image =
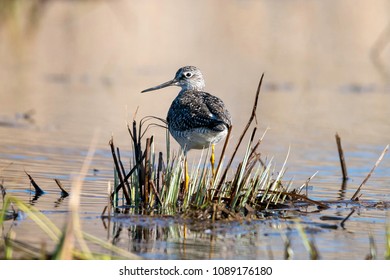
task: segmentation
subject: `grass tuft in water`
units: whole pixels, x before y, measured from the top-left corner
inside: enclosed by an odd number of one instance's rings
[[[132,147],[132,157],[126,161],[131,163],[126,171],[119,155],[119,149],[115,147],[112,138],[109,143],[112,153],[114,165],[114,190],[110,196],[114,212],[122,212],[127,213],[131,211],[144,213],[179,214],[200,219],[210,219],[215,220],[227,218],[233,219],[256,216],[262,217],[259,212],[275,208],[286,207],[285,203],[292,200],[297,201],[301,200],[327,208],[320,203],[314,202],[295,190],[291,190],[292,181],[286,183],[282,180],[286,171],[286,167],[289,151],[281,170],[277,172],[272,160],[264,163],[261,157],[259,147],[266,133],[266,130],[260,138],[256,138],[257,122],[248,138],[243,158],[237,160],[236,155],[256,116],[256,110],[264,74],[259,82],[251,115],[225,167],[224,166],[227,148],[232,128],[230,128],[223,147],[215,173],[213,174],[209,161],[210,150],[205,150],[190,171],[189,188],[185,189],[183,179],[185,175],[184,160],[184,153],[173,154],[170,149],[170,137],[167,129],[166,144],[166,156],[161,152],[156,152],[154,145],[153,136],[144,138],[149,128],[156,125],[166,128],[166,122],[161,119],[148,116],[138,122],[134,120],[128,126]],[[156,119],[161,123],[154,123]],[[237,164],[233,167],[233,161]]]

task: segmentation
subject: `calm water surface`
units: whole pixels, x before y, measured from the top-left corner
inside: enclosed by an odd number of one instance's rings
[[[364,2],[319,2],[302,5],[302,1],[291,1],[283,7],[272,1],[228,1],[220,14],[217,2],[185,4],[179,12],[172,1],[163,6],[157,1],[150,4],[134,1],[94,2],[52,1],[30,31],[19,17],[2,21],[0,48],[0,178],[9,193],[38,208],[60,227],[64,225],[68,209],[68,198],[62,200],[54,179],[60,179],[66,189],[70,189],[73,178],[80,170],[95,132],[99,140],[89,171],[83,183],[80,213],[84,230],[146,258],[177,259],[284,259],[285,239],[291,239],[294,259],[308,259],[309,255],[292,218],[298,218],[323,259],[364,259],[369,252],[369,234],[374,238],[378,258],[382,258],[385,251],[385,227],[389,209],[375,205],[382,201],[390,201],[390,156],[386,156],[362,191],[365,206],[346,202],[353,194],[390,140],[390,81],[370,62],[369,53],[390,17],[383,12],[390,4],[386,1],[379,1],[367,11]],[[122,149],[122,158],[130,155],[131,145],[126,126],[138,108],[137,118],[152,114],[163,118],[179,89],[171,88],[155,93],[140,94],[141,90],[172,78],[176,70],[185,64],[194,64],[202,70],[206,80],[206,89],[222,98],[232,113],[234,124],[232,144],[237,140],[249,116],[258,81],[262,72],[266,72],[257,115],[259,135],[269,128],[261,149],[264,158],[274,158],[276,170],[280,169],[291,146],[285,181],[292,179],[297,189],[314,173],[319,172],[310,183],[308,194],[311,199],[336,202],[329,209],[319,212],[313,207],[303,207],[286,214],[286,219],[270,218],[264,221],[219,223],[206,225],[173,217],[156,218],[139,215],[113,218],[110,222],[101,220],[100,216],[107,201],[107,186],[113,179],[113,165],[108,142],[112,134],[116,145]],[[49,241],[30,219],[20,219],[14,224],[15,236],[36,246]],[[334,135],[337,131],[341,136],[350,178],[343,187]],[[47,193],[34,200],[25,171],[29,173]],[[149,133],[155,135],[157,149],[164,150],[165,131],[154,127]],[[340,223],[352,210],[356,210],[341,228]],[[200,22],[197,26],[182,24],[188,20]],[[189,156],[195,160],[200,153],[194,150]],[[322,15],[323,11],[340,22]],[[26,119],[22,114],[27,112],[32,115]],[[381,54],[386,61],[388,51]],[[23,16],[23,5],[19,12]]]

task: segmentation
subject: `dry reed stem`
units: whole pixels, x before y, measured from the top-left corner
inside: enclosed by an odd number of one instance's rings
[[[130,184],[127,177],[126,176],[126,172],[122,162],[119,148],[117,146],[117,151],[118,161],[120,165],[121,171],[124,177],[124,184],[126,185],[127,189],[125,190],[128,194],[129,197],[131,197],[131,192]],[[125,187],[123,186],[122,186],[123,188]],[[129,191],[130,193],[128,193]]]
[[[225,154],[227,148],[231,133],[232,129],[232,126],[230,126],[228,130],[228,132],[225,140],[224,145],[222,149],[219,161],[214,176],[213,180],[214,182],[215,178],[219,171],[222,165],[223,158]]]
[[[301,190],[305,188],[306,190],[306,196],[308,195],[307,192],[309,182],[317,175],[319,171],[316,171],[315,173],[308,178],[305,182],[298,190],[298,195],[301,191]]]
[[[131,200],[126,188],[125,187],[125,181],[123,177],[122,171],[121,171],[119,162],[116,154],[114,145],[113,141],[113,137],[112,136],[109,142],[109,143],[111,150],[114,163],[116,171],[120,181],[120,185],[123,191],[127,204],[131,204]],[[118,191],[120,187],[118,185]]]
[[[305,201],[311,204],[316,205],[321,208],[324,209],[328,209],[329,207],[329,206],[321,202],[310,199],[307,197],[303,195],[295,193],[283,192],[280,192],[282,196],[283,195],[291,196],[293,198],[300,199]],[[272,192],[271,190],[270,192]]]
[[[152,179],[151,181],[150,179],[149,184],[150,185],[151,185],[154,192],[160,205],[162,206],[163,204],[157,189]]]
[[[149,201],[149,172],[150,154],[150,138],[147,138],[146,141],[145,153],[146,155],[144,165],[144,171],[145,169],[143,181],[144,183],[144,200],[145,206],[148,205]]]
[[[244,137],[246,134],[253,120],[256,116],[256,112],[258,101],[259,96],[262,83],[264,77],[264,73],[263,73],[260,79],[256,93],[255,99],[250,117],[247,124],[244,129],[241,135],[233,153],[222,175],[219,183],[216,190],[215,195],[218,196],[220,191],[222,187],[222,185],[226,178],[228,170],[229,170],[236,154],[242,142]]]
[[[335,136],[338,149],[339,156],[341,168],[342,170],[343,180],[347,180],[348,178],[347,169],[345,160],[343,150],[341,144],[341,139],[337,132],[335,135]]]
[[[389,148],[389,145],[387,145],[380,156],[375,164],[371,170],[367,175],[358,188],[354,194],[351,198],[351,200],[356,200],[359,193],[363,185],[365,185],[368,180],[369,179],[376,168],[380,163],[384,157],[387,152]]]

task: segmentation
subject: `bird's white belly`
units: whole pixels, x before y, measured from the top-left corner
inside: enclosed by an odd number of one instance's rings
[[[227,129],[220,131],[215,131],[208,129],[192,129],[194,130],[180,131],[182,132],[175,131],[171,131],[172,135],[182,148],[187,150],[194,149],[201,149],[208,148],[211,144],[215,144],[221,141],[227,134]]]

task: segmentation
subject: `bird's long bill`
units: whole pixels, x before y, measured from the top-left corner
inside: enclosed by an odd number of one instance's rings
[[[140,92],[142,93],[156,90],[170,86],[175,85],[176,85],[177,81],[174,79],[169,81],[154,87],[149,88],[142,91]]]

